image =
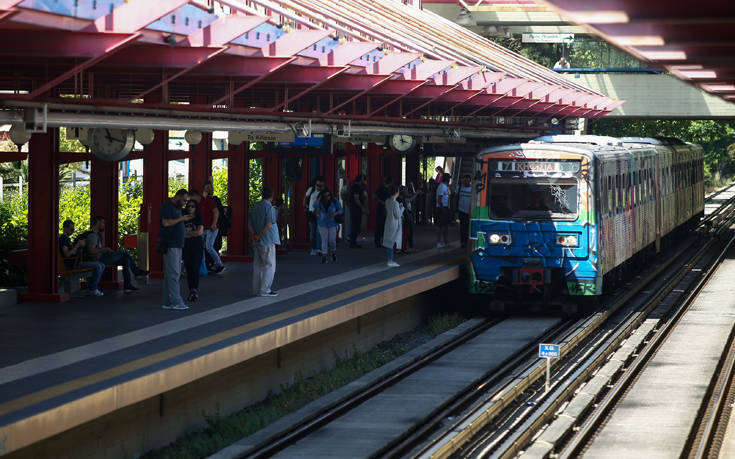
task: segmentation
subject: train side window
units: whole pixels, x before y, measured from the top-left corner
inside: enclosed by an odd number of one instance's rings
[[[613,197],[612,178],[611,176],[607,176],[607,194],[606,198],[607,202],[607,212],[609,216],[612,213],[613,205]]]

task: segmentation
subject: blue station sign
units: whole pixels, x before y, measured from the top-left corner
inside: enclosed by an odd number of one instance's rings
[[[560,346],[555,344],[539,344],[539,352],[538,356],[542,358],[559,358],[560,354]]]

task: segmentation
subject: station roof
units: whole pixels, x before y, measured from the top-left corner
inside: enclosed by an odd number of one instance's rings
[[[733,28],[735,24],[735,5],[732,1],[676,2],[657,0],[642,1],[638,0],[541,0],[538,2],[554,7],[569,20],[585,27],[592,33],[599,36],[642,60],[670,71],[678,77],[727,100],[735,100],[735,60],[733,56]]]
[[[254,0],[248,1],[150,0],[0,0],[0,56],[4,64],[0,70],[0,100],[128,105],[138,107],[165,107],[178,111],[194,110],[272,115],[307,114],[312,117],[337,117],[360,119],[428,120],[437,123],[488,123],[496,115],[600,117],[622,103],[574,83],[439,16],[396,0]]]

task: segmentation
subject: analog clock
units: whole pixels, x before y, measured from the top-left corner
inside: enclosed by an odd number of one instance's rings
[[[415,138],[409,135],[394,135],[390,137],[390,144],[393,149],[398,152],[408,152],[412,150],[415,146],[416,142]]]
[[[93,154],[99,158],[106,161],[117,161],[126,157],[133,148],[135,140],[135,130],[129,129],[93,128],[89,135],[89,143]]]

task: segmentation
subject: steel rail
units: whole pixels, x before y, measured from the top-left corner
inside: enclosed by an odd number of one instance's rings
[[[690,284],[693,280],[684,280],[695,264],[700,262],[712,244],[707,244],[699,249],[696,255],[690,259],[688,253],[680,257],[688,261],[676,272],[663,282],[643,301],[645,306],[637,306],[611,330],[605,332],[606,336],[588,349],[580,349],[581,356],[577,356],[573,365],[555,379],[556,389],[544,399],[538,410],[531,414],[511,433],[507,434],[500,447],[496,447],[498,440],[490,442],[499,452],[493,454],[494,457],[506,458],[515,456],[523,449],[544,424],[554,417],[560,407],[572,398],[576,390],[590,379],[589,376],[598,370],[607,362],[609,357],[645,320],[650,313],[657,308],[663,299],[683,282]],[[491,446],[485,446],[483,452],[472,457],[485,457]]]
[[[733,400],[735,396],[735,327],[730,333],[723,357],[718,365],[718,370],[714,379],[715,384],[704,398],[709,400],[699,425],[692,429],[688,443],[689,457],[697,459],[719,456],[721,445],[728,427]]]
[[[448,416],[461,410],[482,398],[486,392],[483,388],[496,386],[517,374],[518,367],[536,355],[539,343],[551,341],[570,327],[575,321],[569,319],[562,322],[538,339],[530,343],[511,357],[481,383],[468,388],[463,392],[458,394],[450,401],[433,414],[429,422],[422,424],[406,435],[386,445],[380,450],[372,455],[376,457],[389,457],[396,458],[403,457],[423,438],[438,427]]]
[[[545,362],[538,358],[533,370],[534,378],[530,381],[523,380],[523,384],[507,387],[488,397],[494,402],[486,407],[481,407],[475,412],[466,414],[457,419],[449,428],[445,429],[445,434],[431,440],[431,444],[424,446],[419,454],[422,457],[445,458],[455,453],[486,425],[496,420],[502,409],[510,404],[524,391],[543,378],[545,371]],[[669,258],[665,260],[650,273],[647,278],[614,300],[608,308],[589,319],[580,329],[575,331],[568,341],[562,342],[561,351],[561,361],[567,361],[568,356],[575,354],[576,348],[588,338],[617,311],[622,308],[637,295],[639,291],[652,282],[674,262],[684,255],[689,246],[681,248]]]
[[[294,429],[276,439],[268,439],[252,449],[253,453],[246,457],[259,458],[269,457],[291,445],[360,404],[413,373],[501,322],[503,319],[485,320],[466,333],[447,343],[435,349],[418,359],[413,361],[391,373],[378,383],[356,392],[346,399],[342,400],[302,422]]]
[[[715,262],[710,267],[700,278],[696,286],[689,292],[672,318],[662,326],[643,349],[638,351],[638,356],[618,379],[610,390],[598,404],[596,408],[580,427],[578,432],[566,445],[557,457],[564,459],[575,457],[579,457],[582,451],[601,424],[608,416],[637,377],[680,322],[701,290],[716,270],[735,240],[732,236],[717,256]]]

